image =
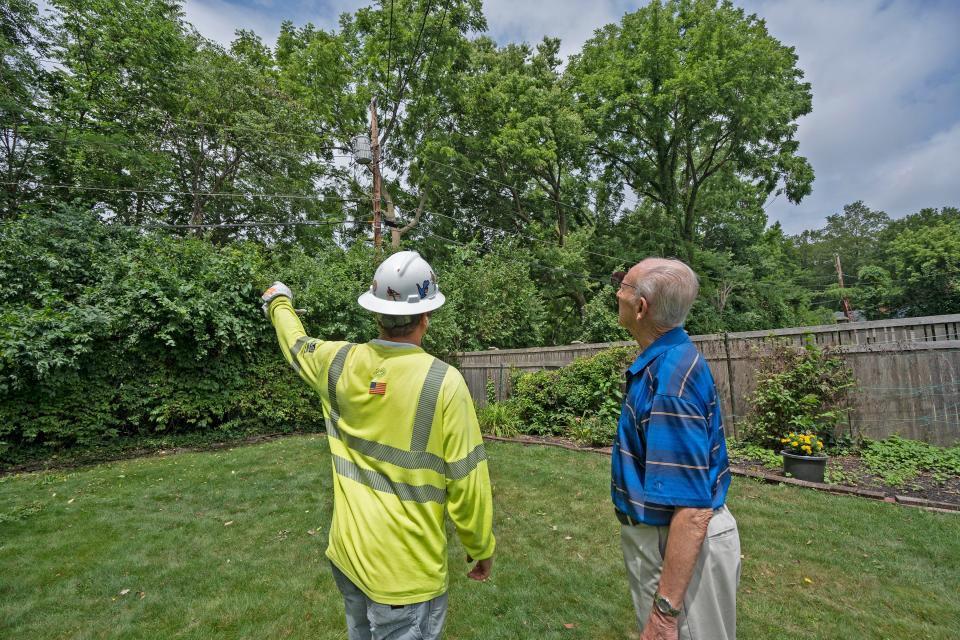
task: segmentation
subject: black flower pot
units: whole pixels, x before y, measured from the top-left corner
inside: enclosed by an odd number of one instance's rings
[[[781,451],[783,458],[784,474],[801,480],[820,483],[824,483],[825,472],[827,460],[827,456],[803,456]]]

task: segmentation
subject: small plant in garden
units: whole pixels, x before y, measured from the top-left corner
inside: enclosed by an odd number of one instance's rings
[[[520,433],[520,426],[517,416],[515,404],[510,400],[503,402],[492,402],[478,409],[477,413],[480,426],[483,433],[499,437],[514,437]]]
[[[570,435],[576,442],[589,446],[609,446],[615,437],[617,429],[617,420],[604,419],[596,415],[588,415],[581,418],[575,418],[570,428]]]
[[[796,455],[816,457],[825,457],[824,445],[817,435],[809,432],[805,433],[791,432],[786,434],[780,439],[782,451]]]
[[[757,376],[757,387],[751,399],[752,416],[744,431],[744,440],[771,449],[778,447],[785,429],[816,435],[830,444],[847,412],[846,393],[855,385],[852,370],[843,359],[828,349],[820,348],[809,339],[804,347],[798,348],[780,343],[761,359]]]
[[[728,455],[731,461],[739,463],[747,463],[758,462],[765,468],[772,470],[778,470],[782,468],[783,462],[782,456],[770,449],[753,444],[735,441],[728,441]]]
[[[894,435],[879,441],[870,441],[865,443],[862,452],[864,463],[871,472],[879,476],[885,484],[894,487],[899,487],[915,478],[923,471],[930,472],[935,480],[942,482],[948,478],[960,476],[960,445],[949,448],[940,447],[919,441],[911,440]]]

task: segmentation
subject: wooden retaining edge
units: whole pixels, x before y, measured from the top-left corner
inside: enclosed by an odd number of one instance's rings
[[[733,475],[752,478],[771,483],[781,483],[841,495],[849,495],[942,513],[957,514],[960,510],[960,504],[935,501],[900,495],[889,496],[882,492],[854,487],[812,482],[782,476],[769,472],[753,470],[731,465],[730,470]],[[612,448],[596,448],[582,447],[559,441],[542,440],[528,437],[508,438],[489,435],[483,435],[485,440],[518,444],[550,446],[573,451],[594,453],[608,456],[612,455]]]

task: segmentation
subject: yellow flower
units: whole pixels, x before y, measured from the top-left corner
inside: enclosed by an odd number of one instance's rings
[[[822,449],[823,447],[823,443],[818,441],[817,443],[818,449]]]
[[[791,444],[793,446],[798,446],[798,442],[796,441],[792,441]]]
[[[805,445],[802,447],[802,451],[803,450],[809,454],[810,453],[812,453],[812,449],[811,446],[807,445]]]
[[[788,439],[790,438],[781,438],[781,442],[784,443],[791,441]]]

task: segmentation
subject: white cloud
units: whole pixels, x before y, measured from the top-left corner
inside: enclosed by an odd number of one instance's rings
[[[545,36],[561,37],[561,55],[565,57],[578,52],[582,46],[593,34],[595,30],[613,22],[619,22],[624,12],[621,2],[614,0],[598,0],[591,2],[559,2],[552,0],[485,0],[484,10],[491,36],[500,43],[523,41],[535,44]]]
[[[871,177],[878,187],[874,200],[876,208],[888,211],[915,211],[921,208],[917,203],[917,197],[922,198],[922,206],[940,207],[945,206],[960,206],[960,188],[958,184],[958,161],[960,157],[960,121],[949,129],[938,133],[928,140],[878,166]]]
[[[191,23],[203,36],[227,46],[234,39],[236,30],[245,29],[254,31],[268,44],[272,45],[279,34],[281,18],[271,12],[270,8],[259,8],[241,7],[222,0],[188,0],[184,5],[184,11],[187,22]]]
[[[960,40],[956,36],[960,18],[956,5],[902,1],[829,2],[822,0],[750,0],[743,5],[765,18],[771,34],[795,48],[813,90],[813,113],[801,120],[798,135],[801,153],[809,158],[817,175],[813,194],[795,207],[780,197],[768,211],[772,219],[781,221],[789,232],[822,225],[825,216],[840,211],[843,205],[860,199],[897,217],[922,208],[960,202],[960,188],[945,184],[932,192],[905,163],[931,159],[931,154],[945,150],[941,137],[960,123]],[[955,153],[941,157],[938,162],[946,171],[960,169],[960,161]],[[893,166],[914,182],[898,181],[895,198],[889,172]]]

